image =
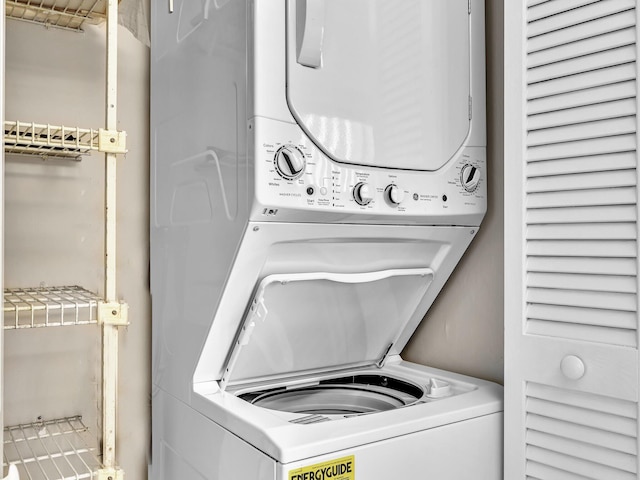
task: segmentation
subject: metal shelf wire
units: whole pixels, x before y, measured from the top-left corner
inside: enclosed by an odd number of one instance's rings
[[[4,467],[15,464],[22,480],[63,480],[98,479],[98,471],[103,467],[98,455],[97,441],[92,436],[80,416],[46,421],[38,421],[33,423],[7,427],[4,430]]]
[[[43,157],[65,158],[79,160],[81,156],[89,153],[93,150],[99,150],[99,142],[100,134],[99,130],[70,127],[14,121],[4,121],[4,140],[5,152],[10,154],[35,155]]]
[[[96,294],[78,286],[66,286],[64,287],[48,287],[9,289],[4,290],[4,330],[30,328],[93,324],[97,323],[98,302],[103,299]]]
[[[81,31],[84,23],[98,23],[106,18],[107,0],[5,0],[6,17],[33,23],[41,24],[45,26],[77,31]]]

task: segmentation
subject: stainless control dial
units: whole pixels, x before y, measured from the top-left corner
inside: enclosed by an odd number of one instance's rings
[[[353,191],[353,197],[356,202],[360,205],[364,206],[369,204],[373,199],[373,188],[368,184],[364,182],[360,182],[354,186]]]
[[[464,189],[468,192],[473,192],[477,189],[481,176],[481,172],[479,168],[474,166],[470,164],[465,164],[461,170],[460,177],[461,183]]]
[[[405,192],[401,188],[394,184],[391,184],[386,187],[385,191],[385,195],[387,200],[390,204],[395,206],[399,205],[404,201],[405,197]]]
[[[277,173],[283,178],[287,180],[294,180],[300,177],[304,172],[306,164],[304,154],[296,147],[292,145],[285,145],[278,150],[275,155],[274,162]]]

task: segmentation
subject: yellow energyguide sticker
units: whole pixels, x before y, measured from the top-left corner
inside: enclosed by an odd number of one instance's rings
[[[355,456],[349,456],[300,468],[289,472],[288,480],[355,480]]]

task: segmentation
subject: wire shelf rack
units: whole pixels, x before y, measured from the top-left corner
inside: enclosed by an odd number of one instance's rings
[[[62,287],[41,287],[35,288],[5,289],[4,294],[4,330],[31,328],[94,324],[98,323],[97,317],[98,303],[103,299],[96,294],[78,286],[66,286]]]
[[[103,467],[98,455],[97,441],[92,436],[80,416],[44,421],[5,427],[4,432],[4,466],[16,465],[21,480],[63,480],[98,479],[98,471]]]
[[[106,18],[107,0],[5,0],[6,17],[52,27],[75,31],[82,31],[85,23],[98,23]]]
[[[81,156],[89,153],[93,150],[99,150],[99,130],[60,126],[45,124],[38,124],[30,122],[4,121],[4,136],[5,152],[10,154],[37,155],[43,157],[65,158],[79,160]]]

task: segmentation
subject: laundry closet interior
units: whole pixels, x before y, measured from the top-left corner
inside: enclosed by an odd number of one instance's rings
[[[150,376],[161,360],[154,355],[160,338],[171,348],[171,336],[152,337],[150,247],[150,222],[163,223],[152,216],[152,134],[151,66],[171,43],[195,41],[198,22],[219,22],[216,12],[265,3],[259,0],[173,0],[119,1],[122,20],[107,22],[110,0],[50,0],[40,1],[8,0],[4,2],[3,118],[4,128],[4,279],[5,298],[2,361],[2,408],[5,462],[22,464],[20,479],[91,478],[109,480],[152,478],[152,400],[159,393]],[[487,210],[472,242],[401,353],[403,360],[500,384],[505,384],[504,335],[504,255],[504,189],[508,188],[507,209],[514,206],[519,178],[504,179],[505,164],[519,151],[511,142],[510,159],[504,158],[505,95],[520,78],[504,74],[505,7],[512,26],[507,38],[526,38],[530,64],[523,84],[535,84],[595,70],[608,76],[608,68],[625,69],[635,64],[636,2],[628,0],[529,0],[518,12],[498,0],[484,0],[486,92],[486,166]],[[285,278],[267,278],[283,272],[265,270],[266,281],[250,283],[251,298],[262,299],[270,312],[279,312],[272,299],[302,297],[304,281],[320,292],[331,282],[347,285],[338,298],[351,295],[376,296],[347,273],[348,258],[341,272],[295,271]],[[596,390],[580,383],[577,404],[629,420],[636,428],[622,433],[625,443],[604,464],[619,476],[594,478],[633,478],[637,463],[637,393],[622,392],[611,407],[582,403],[582,393]],[[574,452],[572,444],[545,443],[535,426],[527,425],[525,463],[559,469],[571,475],[588,475],[582,468],[583,454]],[[408,302],[429,286],[422,282],[431,273],[411,268],[365,280],[404,292],[400,297]],[[562,144],[566,131],[551,131],[560,125],[579,125],[579,120],[535,118],[521,130],[540,130],[532,147]],[[153,30],[153,9],[174,10],[172,19],[193,14],[193,18],[165,38],[149,36],[151,48],[144,43]],[[263,374],[252,370],[242,353],[261,358],[259,349],[272,338],[256,329],[255,343],[242,346],[233,366],[240,379]],[[634,187],[607,174],[581,186],[580,190]],[[635,126],[601,125],[606,138],[635,134]],[[598,363],[576,345],[557,360],[574,354],[585,362],[588,377]],[[593,114],[578,130],[618,116],[616,103],[609,114]],[[203,122],[176,126],[185,141],[203,128]],[[625,94],[601,97],[594,105],[635,99],[634,89]],[[202,210],[172,213],[195,223]],[[205,295],[198,285],[186,295],[197,304]],[[634,271],[603,273],[635,282]],[[554,380],[554,388],[575,389],[568,379]],[[514,115],[509,126],[512,137],[521,111],[506,109]],[[635,66],[627,76],[616,77],[615,84],[635,80]],[[36,152],[17,151],[26,140],[36,144]],[[257,395],[278,404],[266,386]],[[296,258],[300,249],[294,245],[291,252],[280,251],[276,254]],[[623,116],[634,125],[636,109],[630,109]],[[538,376],[527,381],[536,388],[546,382]],[[317,303],[304,314],[313,324]],[[591,55],[599,55],[603,63],[590,67]],[[106,202],[115,206],[112,217],[105,217]],[[108,391],[115,386],[118,396],[104,396],[106,379]],[[507,68],[516,68],[514,45]],[[240,317],[223,328],[240,329]],[[616,169],[635,173],[635,167],[620,164]],[[26,300],[39,308],[24,308],[26,295],[38,300]],[[204,378],[211,373],[199,365],[197,374]],[[510,262],[519,262],[512,242]],[[547,280],[532,270],[534,283]],[[312,362],[308,368],[321,370],[326,365]],[[231,378],[230,391],[243,393]],[[532,478],[550,478],[538,469]],[[598,287],[580,287],[581,291],[599,292]],[[113,422],[113,438],[103,428]],[[363,1],[347,0],[355,10]],[[256,135],[268,128],[256,123]],[[557,459],[539,450],[559,452]],[[180,79],[189,87],[188,71]],[[317,250],[330,258],[330,248]],[[221,35],[231,36],[220,22]],[[308,3],[281,0],[284,5]],[[625,218],[608,223],[636,222]],[[324,185],[314,185],[316,197]],[[567,41],[550,36],[567,34]],[[631,296],[631,287],[619,287]],[[174,175],[175,182],[190,180]],[[244,396],[253,400],[254,389]],[[540,393],[531,389],[528,399]],[[72,16],[77,7],[81,20]],[[573,34],[582,25],[586,32]],[[324,0],[330,6],[340,0]],[[112,441],[113,451],[104,451]]]

